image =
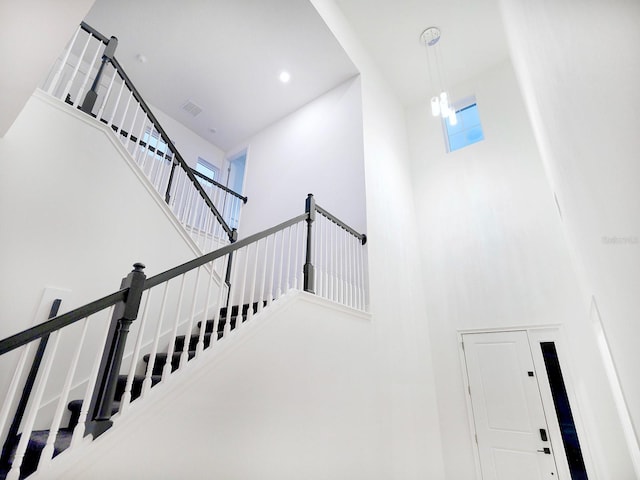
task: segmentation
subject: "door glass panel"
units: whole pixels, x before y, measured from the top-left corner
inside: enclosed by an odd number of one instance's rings
[[[549,381],[554,404],[561,432],[562,439],[568,462],[572,480],[587,480],[587,475],[573,418],[554,342],[541,342],[540,344]]]

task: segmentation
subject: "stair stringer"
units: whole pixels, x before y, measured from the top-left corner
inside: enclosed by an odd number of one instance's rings
[[[256,479],[389,479],[389,444],[387,395],[383,395],[381,353],[376,350],[376,327],[369,314],[349,309],[304,292],[292,291],[259,314],[170,377],[165,386],[158,385],[144,398],[133,403],[124,417],[114,417],[114,427],[84,448],[61,453],[50,470],[38,474],[34,479],[191,478]]]
[[[127,150],[119,140],[118,136],[109,126],[104,123],[99,121],[74,107],[63,102],[40,89],[36,89],[33,96],[53,107],[98,130],[103,132],[115,150],[141,184],[141,185],[154,201],[173,226],[189,248],[192,250],[195,256],[202,256],[205,252],[197,244],[183,225],[177,218],[151,182],[141,170]],[[216,275],[216,278],[220,283],[221,279],[220,275]]]

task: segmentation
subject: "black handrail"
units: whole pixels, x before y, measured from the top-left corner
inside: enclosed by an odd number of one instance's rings
[[[165,201],[169,204],[169,193],[172,185],[174,170],[176,165],[180,165],[198,192],[219,222],[231,241],[233,241],[233,229],[226,222],[192,172],[191,169],[172,143],[169,137],[126,73],[115,57],[111,57],[110,61],[118,74],[130,90],[135,99],[137,100],[145,113],[151,121],[162,138],[174,155],[172,168],[165,197]],[[110,40],[83,21],[80,27],[106,44]]]
[[[163,283],[189,271],[222,257],[250,244],[262,239],[274,233],[306,219],[308,215],[305,213],[286,221],[266,230],[252,235],[221,248],[159,274],[146,279],[144,289],[148,289]]]
[[[315,209],[320,213],[327,218],[348,232],[352,235],[360,240],[362,245],[365,245],[367,241],[367,238],[366,234],[361,234],[324,209],[316,204]]]
[[[92,35],[92,36],[106,44],[108,43],[109,39],[109,38],[99,32],[91,26],[83,21],[82,23],[81,21],[81,28]]]
[[[226,192],[242,200],[246,205],[248,198],[221,184],[217,182],[213,179],[192,168],[191,170],[194,175],[201,178],[217,187]]]
[[[127,287],[83,306],[11,336],[0,341],[0,355],[4,354],[29,343],[66,326],[72,324],[104,309],[121,302],[126,301],[129,291]],[[143,290],[147,290],[212,261],[222,257],[285,228],[309,218],[309,213],[304,213],[263,231],[249,236],[231,244],[158,274],[145,280]],[[361,240],[363,245],[366,243],[366,235],[359,233],[316,204],[315,209]]]
[[[62,328],[74,323],[126,299],[128,293],[128,289],[122,289],[57,317],[6,338],[0,341],[0,355],[4,354],[29,343]]]

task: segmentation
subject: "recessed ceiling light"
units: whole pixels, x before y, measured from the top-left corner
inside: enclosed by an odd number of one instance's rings
[[[213,134],[217,133],[217,129],[213,127],[210,127],[208,130],[209,132]]]
[[[291,77],[290,73],[286,71],[282,71],[279,76],[280,81],[283,83],[287,83],[290,81]]]
[[[138,54],[136,57],[136,59],[139,63],[143,63],[143,64],[147,62],[148,61],[146,56],[142,54]]]

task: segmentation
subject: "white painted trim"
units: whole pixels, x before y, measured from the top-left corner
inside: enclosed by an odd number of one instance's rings
[[[470,440],[474,454],[474,462],[476,474],[476,479],[483,479],[482,474],[480,460],[479,444],[476,441],[477,431],[476,433],[475,419],[471,401],[469,377],[467,368],[463,335],[465,333],[478,333],[476,332],[467,332],[457,331],[458,343],[458,353],[462,368],[461,369],[462,380],[465,389],[465,393],[468,425],[471,435]]]
[[[640,447],[638,439],[628,407],[625,395],[619,379],[616,366],[609,345],[595,297],[591,297],[590,313],[591,327],[595,336],[598,348],[609,384],[624,435],[637,479],[640,479]]]
[[[106,137],[140,182],[150,196],[156,203],[178,233],[196,256],[202,256],[204,253],[186,231],[177,219],[166,203],[134,161],[129,153],[119,141],[110,127],[83,112],[48,94],[41,89],[37,89],[32,96],[43,102],[104,133]]]

